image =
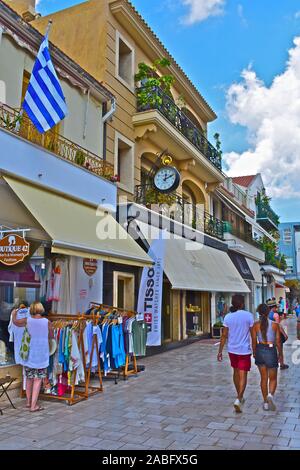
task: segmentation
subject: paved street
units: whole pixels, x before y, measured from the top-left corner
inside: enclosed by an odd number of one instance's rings
[[[295,339],[296,322],[290,318],[287,322],[289,341],[285,348],[285,357],[291,368],[279,373],[279,385],[277,395],[278,412],[263,412],[257,369],[253,366],[246,394],[245,410],[240,416],[234,413],[232,405],[235,396],[231,380],[231,371],[227,357],[222,365],[216,362],[217,347],[211,339],[142,360],[147,369],[136,378],[132,376],[127,382],[121,381],[117,384],[105,381],[105,392],[69,408],[64,402],[42,402],[46,410],[32,414],[25,410],[25,400],[17,401],[18,410],[6,408],[0,419],[0,449],[124,449],[176,449],[180,450],[191,449],[300,449],[300,397],[299,393],[300,365],[292,365],[291,354],[295,351],[291,345]]]

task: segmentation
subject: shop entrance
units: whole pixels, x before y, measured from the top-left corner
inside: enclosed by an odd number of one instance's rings
[[[186,291],[186,334],[189,336],[200,336],[198,335],[206,334],[210,332],[210,318],[211,314],[210,307],[210,294],[205,292]]]
[[[134,274],[132,274],[121,272],[116,272],[115,270],[114,274],[114,306],[118,307],[123,309],[134,310],[134,298],[135,278]]]

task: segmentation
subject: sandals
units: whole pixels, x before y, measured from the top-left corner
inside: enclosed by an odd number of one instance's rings
[[[30,410],[30,412],[36,412],[44,410],[44,408],[43,407],[39,407],[33,410]]]

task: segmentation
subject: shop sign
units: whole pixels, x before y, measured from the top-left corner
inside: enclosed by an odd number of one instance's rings
[[[9,234],[0,240],[0,263],[1,263],[7,266],[12,266],[17,264],[23,262],[24,258],[29,255],[29,251],[30,245],[24,238],[18,235],[14,234]]]
[[[153,241],[149,249],[148,254],[154,260],[154,265],[150,267],[145,267],[143,271],[139,291],[137,312],[141,315],[143,315],[148,330],[147,339],[147,346],[157,346],[161,345],[161,328],[163,281],[165,246],[165,239],[158,239]]]
[[[83,259],[83,268],[85,272],[88,276],[93,276],[96,272],[98,268],[98,261],[95,259],[91,259],[85,258],[87,259]]]

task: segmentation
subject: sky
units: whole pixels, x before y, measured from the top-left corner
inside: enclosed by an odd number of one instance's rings
[[[300,220],[300,0],[131,0],[134,5],[170,52],[217,114],[218,118],[209,125],[209,140],[214,143],[213,133],[219,132],[222,145],[225,172],[232,176],[261,173],[268,193],[272,198],[272,207],[279,215],[282,222]],[[45,14],[82,2],[82,0],[38,0],[38,11]]]

